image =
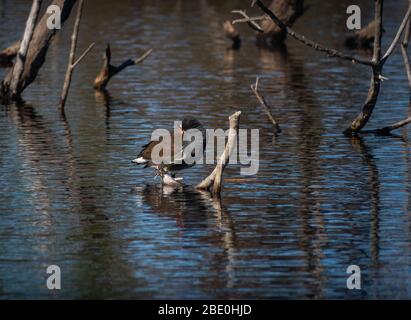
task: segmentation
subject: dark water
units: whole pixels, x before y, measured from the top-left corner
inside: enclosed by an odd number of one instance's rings
[[[350,139],[340,133],[358,112],[366,95],[370,74],[368,68],[325,57],[289,39],[286,51],[256,48],[252,31],[241,25],[243,47],[237,52],[226,50],[229,45],[221,31],[221,25],[233,9],[248,8],[250,1],[107,1],[87,0],[85,6],[79,40],[79,53],[95,40],[97,46],[76,70],[66,108],[67,122],[62,121],[56,107],[63,81],[73,20],[69,20],[49,50],[46,63],[35,83],[24,92],[25,105],[0,106],[0,298],[407,298],[411,298],[411,164],[410,129],[405,128],[388,137],[368,135]],[[189,186],[180,191],[160,187],[151,170],[142,170],[129,163],[156,127],[172,127],[172,121],[186,115],[198,117],[207,127],[226,128],[228,115],[242,109],[241,127],[260,130],[260,169],[256,177],[241,177],[238,166],[227,167],[221,202],[195,191],[192,186],[206,176],[212,166],[200,166],[186,171],[185,180]],[[384,82],[378,105],[367,128],[377,128],[404,118],[409,114],[409,93],[401,56],[397,50],[386,66],[384,75],[391,80]],[[311,7],[294,28],[323,43],[340,49],[345,29],[345,10],[350,1],[308,1]],[[140,66],[128,68],[109,83],[109,98],[94,93],[92,82],[102,63],[102,53],[107,42],[111,43],[113,64],[137,56],[152,46],[154,53]],[[0,5],[0,45],[4,48],[21,36],[29,8],[28,1],[1,0]],[[260,87],[284,131],[277,137],[273,137],[271,125],[248,87],[257,75],[262,77]],[[388,46],[406,6],[386,0],[384,46]],[[52,264],[60,265],[62,272],[62,290],[51,292],[46,287],[46,267]],[[352,264],[360,265],[362,273],[362,291],[346,290],[346,268]],[[372,1],[362,1],[364,24],[373,14]]]

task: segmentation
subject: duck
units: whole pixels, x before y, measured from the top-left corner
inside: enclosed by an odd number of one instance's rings
[[[187,155],[185,154],[184,150],[191,141],[184,141],[184,135],[188,130],[193,129],[199,130],[202,134],[203,140],[203,146],[202,151],[205,152],[206,146],[206,131],[201,123],[196,118],[187,117],[182,120],[176,134],[181,136],[180,138],[182,142],[182,150],[176,155],[173,153],[175,152],[174,147],[176,137],[175,134],[171,134],[170,145],[168,146],[172,161],[165,163],[164,162],[158,163],[154,162],[152,156],[152,154],[154,147],[163,141],[153,140],[143,145],[139,153],[136,158],[131,161],[135,164],[146,168],[150,167],[155,169],[155,177],[159,176],[162,180],[162,184],[180,184],[183,179],[182,177],[176,178],[176,172],[190,168],[196,165],[196,162],[188,163],[185,160]],[[191,155],[194,158],[194,149]],[[160,156],[163,154],[160,151]]]

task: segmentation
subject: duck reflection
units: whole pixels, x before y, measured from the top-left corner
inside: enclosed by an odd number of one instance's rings
[[[211,257],[209,266],[211,273],[219,275],[218,279],[214,277],[202,278],[202,282],[211,282],[214,288],[217,282],[221,282],[217,286],[226,288],[233,287],[236,279],[235,274],[237,245],[235,228],[235,224],[230,214],[223,204],[221,197],[213,197],[208,191],[199,191],[190,186],[176,187],[153,185],[147,185],[141,188],[137,187],[132,190],[142,197],[142,202],[149,205],[152,213],[165,217],[175,219],[177,225],[183,232],[179,233],[181,237],[192,237],[197,234],[198,230],[206,231],[207,236],[202,237],[198,240],[206,243],[207,246],[216,246],[224,251],[217,250],[213,255],[210,250]],[[204,283],[205,288],[210,284]]]

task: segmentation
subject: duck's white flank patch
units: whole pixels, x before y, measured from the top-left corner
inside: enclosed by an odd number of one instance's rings
[[[149,161],[143,158],[144,157],[141,157],[137,158],[131,161],[138,164],[143,164],[148,162]]]

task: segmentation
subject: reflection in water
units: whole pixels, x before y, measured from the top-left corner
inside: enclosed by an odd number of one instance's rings
[[[354,149],[355,149],[361,153],[363,161],[368,169],[368,185],[370,190],[371,210],[371,228],[370,232],[371,238],[371,248],[370,250],[373,263],[376,267],[378,266],[379,252],[380,251],[379,244],[379,229],[380,193],[380,186],[378,169],[375,162],[374,157],[371,152],[369,147],[365,143],[363,137],[353,137],[350,139]]]
[[[84,49],[92,42],[101,43],[74,74],[65,116],[60,116],[56,104],[63,80],[71,30],[65,30],[54,40],[39,78],[24,94],[27,103],[0,107],[0,298],[366,298],[411,298],[411,162],[408,126],[389,136],[367,135],[347,140],[340,132],[357,113],[369,81],[369,71],[339,60],[327,59],[288,39],[286,48],[255,47],[255,35],[245,26],[240,28],[243,44],[240,50],[228,50],[221,25],[239,5],[236,1],[164,2],[119,1],[114,7],[109,0],[88,0],[84,8],[87,18],[82,21],[82,29],[96,32],[82,32],[78,45]],[[155,128],[172,126],[173,121],[187,115],[199,118],[208,128],[227,128],[227,115],[242,109],[241,128],[260,129],[259,171],[256,176],[240,177],[240,166],[228,165],[225,171],[222,200],[197,191],[193,187],[211,171],[210,165],[198,166],[184,173],[185,186],[179,189],[162,188],[149,171],[142,170],[130,163]],[[409,96],[401,57],[394,54],[386,72],[400,78],[385,83],[369,128],[383,127],[405,114]],[[101,65],[101,55],[107,42],[111,43],[119,62],[148,47],[156,49],[147,62],[124,71],[113,79],[107,92],[94,92],[92,82]],[[335,48],[341,44],[338,35],[345,31],[345,12],[336,13],[334,5],[315,0],[312,5],[323,13],[314,26],[302,21],[295,26]],[[5,48],[21,35],[14,22],[24,25],[28,9],[25,3],[0,1],[0,41]],[[271,125],[249,88],[257,76],[261,77],[261,90],[284,131],[273,140]],[[44,287],[45,269],[51,263],[62,267],[64,291],[51,293]],[[346,289],[346,268],[352,264],[360,265],[364,279],[362,291],[354,292]],[[398,9],[388,2],[385,9],[387,33],[392,34],[399,23]],[[342,22],[329,25],[329,17]],[[307,10],[306,22],[314,19]]]

